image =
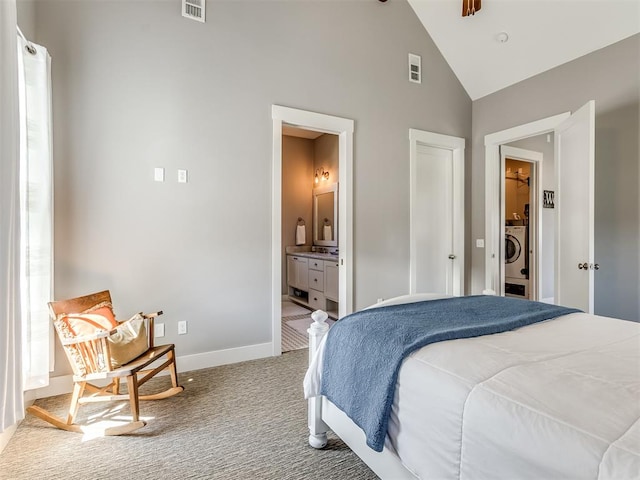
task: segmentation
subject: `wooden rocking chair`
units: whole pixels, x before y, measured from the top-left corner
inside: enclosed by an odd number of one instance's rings
[[[139,417],[139,400],[155,400],[167,398],[183,391],[185,387],[179,386],[173,344],[154,346],[154,318],[161,315],[163,311],[147,314],[138,314],[124,322],[117,322],[114,318],[109,290],[68,300],[49,302],[49,310],[57,332],[73,371],[74,388],[67,418],[63,419],[36,405],[28,407],[27,411],[61,429],[74,432],[85,432],[90,430],[87,426],[74,423],[80,405],[95,402],[129,400],[132,417],[132,421],[125,424],[104,429],[101,433],[105,435],[117,435],[129,433],[146,425]],[[172,386],[164,391],[149,395],[139,395],[139,387],[163,370],[169,370]],[[127,394],[120,394],[120,382],[124,378],[127,384]],[[105,387],[95,386],[91,381],[109,381]],[[153,362],[163,361],[158,366],[150,367]],[[84,397],[85,390],[91,393]]]

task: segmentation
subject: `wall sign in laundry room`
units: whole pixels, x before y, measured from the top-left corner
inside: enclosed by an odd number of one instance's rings
[[[543,193],[543,208],[554,208],[554,191],[544,190]]]

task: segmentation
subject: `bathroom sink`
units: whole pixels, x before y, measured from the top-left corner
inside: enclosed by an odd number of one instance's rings
[[[317,252],[297,252],[295,253],[290,253],[303,257],[331,260],[338,260],[339,256],[338,254],[327,253]]]
[[[327,253],[311,252],[313,255],[318,256],[329,259],[336,259],[338,258],[338,254]]]

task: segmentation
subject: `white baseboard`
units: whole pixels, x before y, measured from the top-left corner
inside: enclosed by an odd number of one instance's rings
[[[20,422],[17,422],[17,423],[1,432],[0,435],[0,455],[4,449],[7,445],[15,432]]]
[[[73,388],[73,375],[64,375],[62,376],[50,377],[48,386],[34,390],[35,396],[36,399],[43,398],[70,393]]]
[[[183,356],[177,356],[176,361],[177,368],[179,373],[207,368],[261,358],[272,356],[272,343],[264,343],[260,344],[228,349]],[[48,386],[35,390],[35,398],[42,398],[69,393],[73,390],[73,375],[63,375],[63,376],[51,377]],[[100,384],[100,382],[95,382],[95,384]],[[161,374],[167,374],[165,371]]]
[[[260,344],[247,346],[183,356],[178,356],[176,361],[179,372],[185,372],[245,361],[258,359],[272,356],[272,343],[264,343]]]

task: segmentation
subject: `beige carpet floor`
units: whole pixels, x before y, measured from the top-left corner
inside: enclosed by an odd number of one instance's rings
[[[115,437],[86,438],[82,435],[61,431],[30,415],[21,424],[0,457],[0,479],[63,479],[67,480],[106,479],[140,480],[145,479],[254,479],[277,480],[312,479],[361,480],[377,478],[342,441],[330,434],[329,445],[323,450],[315,450],[307,444],[306,405],[302,391],[302,381],[306,367],[308,350],[301,349],[275,357],[183,373],[179,380],[186,388],[183,393],[165,400],[142,402],[140,415],[148,419],[148,425],[130,435]],[[63,416],[68,405],[69,395],[38,400],[39,405]],[[81,407],[80,419],[103,412],[105,404]],[[142,386],[143,392],[168,385],[168,377],[159,377]],[[128,407],[124,405],[121,413],[128,414]]]

